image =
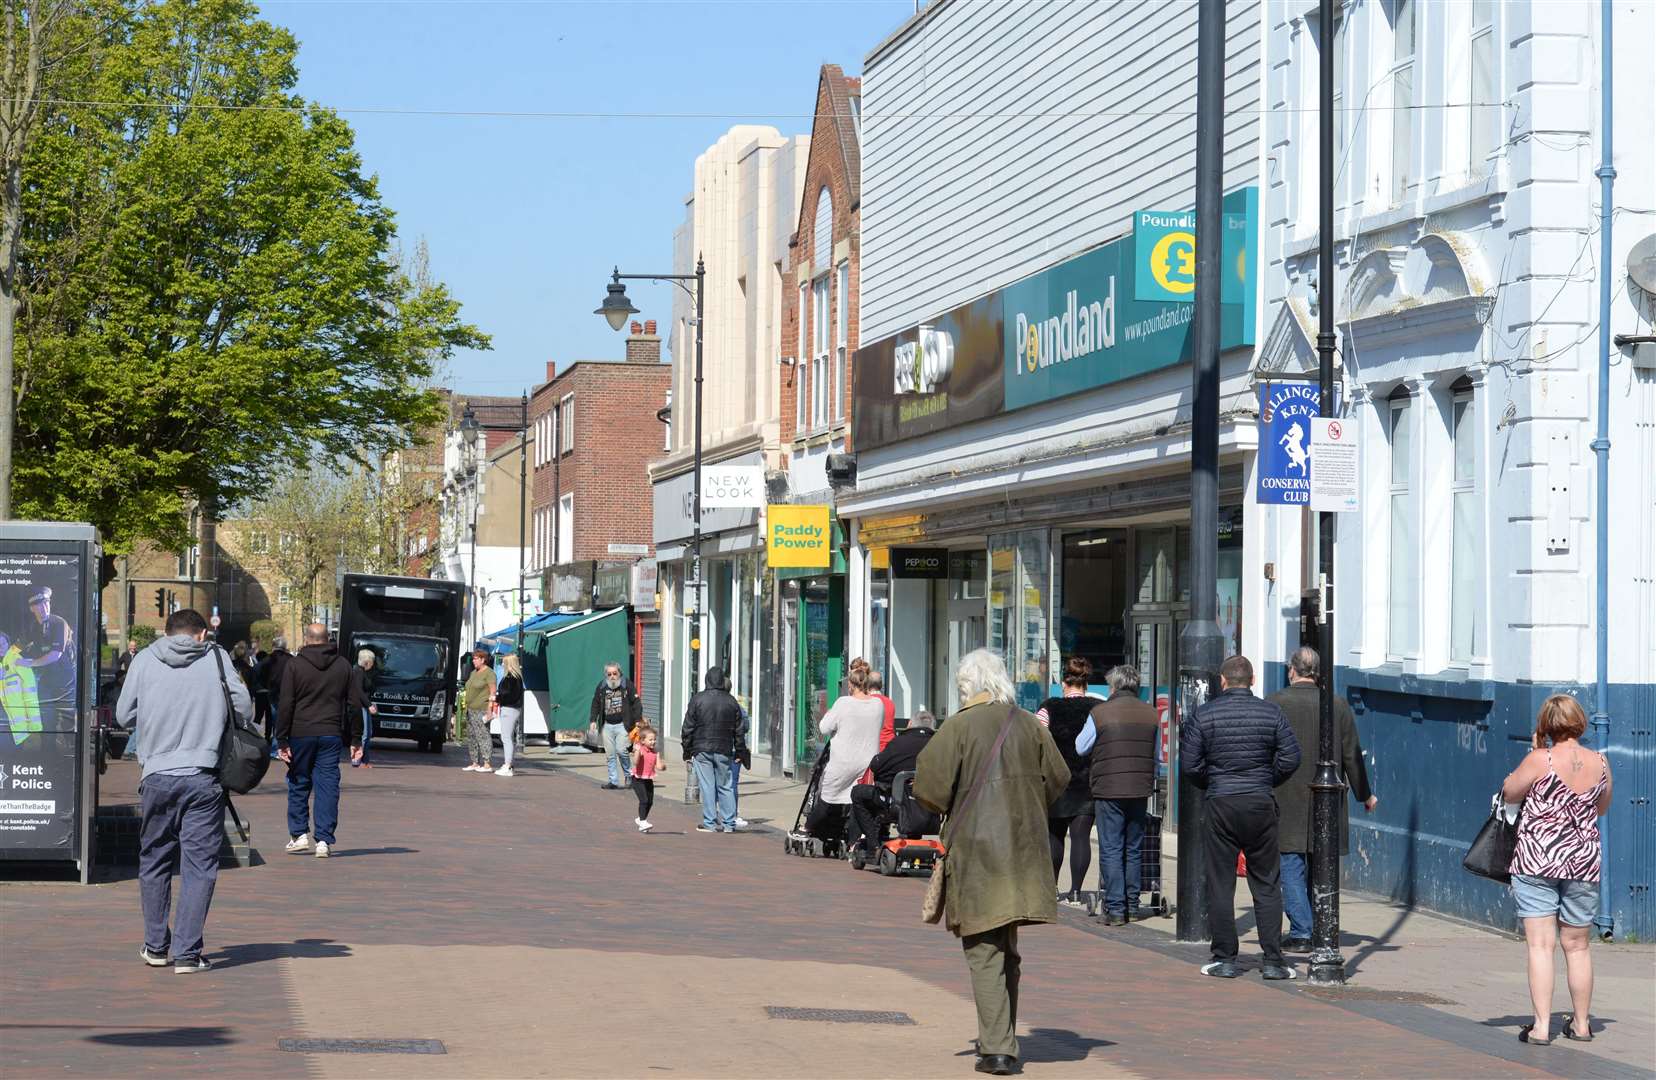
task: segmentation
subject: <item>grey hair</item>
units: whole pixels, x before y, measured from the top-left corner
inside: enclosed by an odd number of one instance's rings
[[[1015,692],[1005,664],[999,655],[985,648],[980,648],[972,651],[962,658],[956,674],[956,688],[962,701],[987,693],[992,701],[1013,705],[1015,699]]]
[[[377,663],[377,656],[372,648],[364,647],[358,650],[357,657],[357,662],[360,666],[364,660],[369,660]]]
[[[1112,693],[1120,692],[1137,693],[1141,686],[1141,675],[1136,667],[1126,664],[1113,666],[1106,675],[1106,682]]]
[[[619,662],[611,661],[604,664],[604,670],[607,672],[613,668],[618,674],[622,674],[624,670]]]
[[[1320,657],[1316,650],[1308,646],[1301,646],[1292,653],[1289,662],[1290,671],[1295,677],[1313,679],[1317,678],[1320,667]]]
[[[923,707],[918,709],[907,725],[911,728],[935,729],[936,725],[935,717],[931,711]]]

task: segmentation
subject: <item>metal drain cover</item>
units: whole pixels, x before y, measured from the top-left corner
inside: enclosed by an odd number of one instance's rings
[[[1360,987],[1338,986],[1325,988],[1309,986],[1303,987],[1302,992],[1321,1000],[1332,1001],[1355,1001],[1436,1006],[1455,1005],[1459,1003],[1428,993]]]
[[[301,1053],[394,1054],[423,1054],[446,1055],[446,1049],[442,1042],[434,1039],[374,1039],[370,1038],[324,1039],[297,1039],[286,1038],[278,1040],[278,1050]]]
[[[766,1011],[770,1019],[855,1024],[914,1025],[915,1021],[906,1013],[890,1011],[796,1007],[766,1005]]]

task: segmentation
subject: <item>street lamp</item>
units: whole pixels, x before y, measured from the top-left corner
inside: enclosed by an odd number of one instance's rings
[[[480,423],[469,401],[464,407],[459,428],[469,444],[474,444],[480,431],[493,430],[515,432],[519,433],[520,481],[519,567],[517,586],[519,623],[516,630],[515,649],[521,660],[526,605],[523,588],[526,574],[526,530],[528,434],[528,396],[526,391],[520,395],[520,418],[518,424]],[[476,493],[474,491],[474,516],[472,542],[473,575],[471,587],[476,590],[475,559],[477,541],[475,518]],[[478,631],[474,628],[474,639]]]
[[[702,527],[701,479],[703,447],[703,338],[705,283],[705,262],[698,256],[695,273],[691,274],[622,274],[615,268],[603,302],[593,313],[603,316],[614,330],[620,331],[630,317],[638,312],[627,297],[622,280],[668,281],[682,290],[695,301],[694,411],[693,514],[693,532],[688,586],[692,587],[691,608],[689,619],[689,691],[694,694],[699,673],[702,581],[700,556]],[[686,283],[693,280],[696,284],[693,292]]]

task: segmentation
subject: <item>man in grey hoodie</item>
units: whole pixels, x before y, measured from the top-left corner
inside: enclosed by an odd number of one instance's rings
[[[146,932],[140,958],[153,968],[172,963],[177,974],[205,971],[211,966],[202,955],[204,926],[216,881],[223,830],[224,792],[216,776],[219,748],[227,723],[224,689],[227,685],[236,720],[250,729],[253,712],[251,696],[241,679],[232,677],[232,664],[221,648],[206,641],[207,623],[199,612],[186,608],[168,616],[165,635],[134,657],[117,702],[117,723],[132,731],[141,767],[139,881]],[[180,880],[176,917],[169,933],[172,871],[177,862]]]

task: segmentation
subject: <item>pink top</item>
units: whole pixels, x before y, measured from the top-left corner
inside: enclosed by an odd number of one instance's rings
[[[1510,873],[1569,881],[1598,882],[1601,844],[1597,820],[1596,802],[1608,779],[1607,765],[1597,784],[1586,793],[1578,793],[1570,789],[1553,770],[1550,750],[1548,751],[1549,771],[1532,788],[1524,801]]]
[[[653,779],[657,770],[658,756],[656,751],[650,749],[642,744],[637,747],[638,756],[637,763],[633,771],[634,777],[638,779]]]

